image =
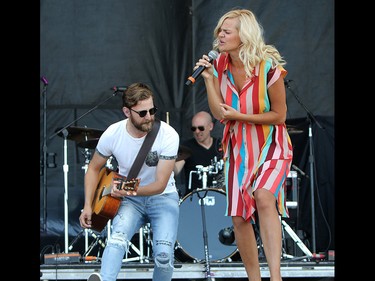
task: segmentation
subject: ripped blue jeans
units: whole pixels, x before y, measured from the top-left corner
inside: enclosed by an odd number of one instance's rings
[[[122,265],[122,261],[125,255],[129,250],[129,242],[137,231],[144,225],[149,222],[152,232],[152,249],[154,262],[153,281],[167,281],[172,279],[174,264],[174,248],[177,237],[179,213],[179,197],[176,191],[171,193],[161,194],[150,196],[145,196],[125,197],[121,204],[117,214],[112,221],[112,227],[111,234],[103,253],[100,274],[104,281],[115,281]]]

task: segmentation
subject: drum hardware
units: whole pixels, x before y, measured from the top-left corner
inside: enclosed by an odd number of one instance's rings
[[[304,259],[308,257],[312,257],[313,255],[310,251],[304,244],[302,241],[289,225],[283,220],[281,218],[282,230],[283,239],[285,242],[285,238],[284,231],[285,230],[297,245],[306,255],[307,256],[299,257],[295,257],[291,255],[286,254],[284,250],[281,257],[285,258],[289,258],[294,260],[297,259]]]
[[[150,262],[150,258],[152,254],[151,251],[152,247],[151,230],[150,223],[146,223],[144,226],[139,229],[139,250],[129,239],[129,245],[132,249],[138,256],[134,257],[128,257],[128,251],[125,256],[125,258],[121,261],[124,262],[134,261],[138,261],[141,263],[147,262],[148,263]],[[144,237],[146,238],[147,254],[148,255],[144,255]]]
[[[208,174],[213,175],[218,174],[220,169],[221,171],[223,168],[224,164],[223,160],[217,161],[217,156],[215,156],[213,161],[212,159],[211,161],[211,165],[207,166],[208,167],[203,167],[203,165],[196,165],[197,171],[192,170],[189,174],[189,182],[188,189],[191,190],[192,175],[193,173],[197,173],[198,175],[198,179],[203,181],[202,182],[202,189],[208,188],[207,187],[207,176]]]
[[[222,244],[227,245],[233,245],[231,244],[235,243],[235,238],[233,226],[229,227],[227,227],[220,230],[218,236],[219,236],[219,240]]]
[[[113,165],[112,163],[114,158],[115,157],[111,156],[107,159],[106,164],[105,166],[111,170],[115,170]]]
[[[204,255],[205,261],[206,277],[208,281],[215,280],[211,272],[210,265],[210,260],[209,245],[207,229],[206,216],[205,209],[206,205],[209,206],[216,203],[209,197],[207,197],[209,190],[207,187],[207,174],[217,174],[223,165],[223,160],[218,162],[216,155],[212,164],[206,167],[200,165],[196,165],[197,171],[190,171],[189,178],[189,189],[191,189],[191,179],[193,173],[197,173],[199,177],[199,180],[202,180],[202,188],[197,189],[193,191],[193,195],[195,194],[198,196],[201,213],[202,223],[203,237]]]
[[[150,258],[152,254],[151,252],[152,246],[151,229],[150,223],[147,223],[142,229],[143,231],[144,236],[145,234],[146,240],[147,250],[146,261],[149,262],[149,258]]]
[[[96,245],[98,244],[103,248],[105,248],[105,244],[106,243],[101,240],[101,234],[97,234],[90,229],[87,228],[80,231],[69,245],[68,247],[68,251],[72,250],[73,246],[77,243],[82,233],[84,232],[84,236],[85,238],[84,242],[85,246],[85,251],[83,255],[81,256],[85,257],[88,256]],[[107,229],[107,236],[109,239],[110,235],[111,221],[109,220],[106,227]],[[94,239],[89,246],[89,233]],[[81,212],[83,211],[82,209]]]
[[[89,256],[89,255],[95,246],[98,244],[104,249],[105,247],[105,241],[104,243],[101,239],[101,234],[97,235],[90,229],[85,229],[87,233],[88,231],[94,239],[91,243],[87,248],[84,254],[83,255],[84,257]],[[99,252],[97,256],[100,256]]]
[[[139,235],[139,250],[129,239],[129,247],[139,256],[133,257],[128,257],[129,252],[130,251],[126,252],[125,257],[122,261],[123,262],[136,261],[140,261],[140,263],[143,263],[144,259],[143,250],[143,233],[140,228]]]
[[[281,222],[282,226],[282,238],[285,245],[285,236],[284,231],[286,231],[299,248],[307,255],[303,257],[297,257],[297,258],[292,255],[287,254],[283,248],[282,256],[283,258],[298,259],[304,259],[313,255],[308,248],[307,248],[299,237],[287,223],[287,222],[280,217]],[[285,192],[291,189],[291,197],[292,201],[286,201],[286,205],[288,209],[298,209],[298,194],[299,180],[298,175],[296,171],[291,170],[288,175],[286,184],[285,188]],[[297,167],[294,165],[291,166],[295,169]],[[285,246],[284,244],[284,248],[286,248]]]
[[[220,242],[225,245],[230,245],[228,246],[236,245],[235,240],[234,226],[232,224],[232,226],[221,229],[218,234]],[[253,225],[254,234],[255,234],[258,251],[258,255],[259,259],[264,259],[265,257],[263,246],[260,236],[259,227],[258,229],[257,223]]]
[[[71,139],[79,142],[84,141],[90,138],[96,138],[100,137],[103,131],[95,129],[82,128],[71,126],[75,123],[80,120],[85,116],[93,111],[113,97],[117,95],[118,91],[114,90],[113,94],[80,116],[69,123],[65,126],[54,131],[56,132],[49,137],[50,140],[57,135],[58,135],[64,138],[64,162],[63,166],[64,178],[64,247],[65,253],[68,253],[69,242],[68,223],[68,173],[69,167],[67,163],[67,139]]]
[[[86,237],[87,233],[90,233],[94,239],[91,243],[90,245],[85,247],[85,251],[83,255],[81,256],[85,257],[89,255],[94,248],[95,246],[99,244],[104,250],[105,246],[105,242],[103,242],[101,238],[102,238],[100,234],[98,235],[94,233],[91,229],[85,229],[81,230],[68,246],[68,250],[71,251],[76,243],[80,240],[79,239],[84,232]],[[99,255],[100,254],[96,255],[99,256]]]
[[[202,246],[204,242],[201,232],[201,224],[197,221],[197,217],[201,215],[201,201],[195,193],[206,193],[203,203],[205,204],[205,213],[207,234],[209,243],[209,257],[211,262],[231,262],[234,260],[238,260],[239,256],[236,243],[226,245],[220,242],[219,232],[223,229],[232,225],[231,217],[221,216],[225,209],[226,205],[226,199],[225,192],[221,189],[207,188],[207,190],[195,190],[183,198],[180,204],[180,222],[178,228],[178,233],[175,250],[175,256],[177,260],[181,262],[200,263],[205,260],[205,254],[202,250]]]
[[[99,138],[95,138],[91,139],[88,139],[84,141],[78,143],[77,145],[80,147],[90,149],[95,149],[99,140]]]
[[[82,146],[80,147],[87,147],[83,145],[92,142],[86,142],[93,139],[97,139],[101,136],[104,131],[102,130],[92,128],[82,127],[70,126],[66,128],[67,132],[67,139],[72,140],[76,142]],[[62,131],[61,132],[62,128],[60,128],[56,130],[58,136],[64,137],[64,135]]]
[[[64,162],[63,166],[64,178],[64,237],[65,253],[68,253],[69,249],[68,250],[69,244],[68,237],[68,195],[68,175],[69,167],[67,161],[67,154],[68,156],[67,147],[68,147],[67,142],[68,139],[80,142],[86,140],[92,136],[99,136],[104,132],[96,129],[83,128],[71,126],[67,126],[62,128],[57,129],[54,134],[50,138],[55,137],[53,136],[58,135],[64,138]],[[84,115],[80,116],[83,117]]]
[[[88,167],[88,165],[90,161],[91,155],[91,151],[90,153],[89,149],[85,148],[83,154],[85,158],[85,165],[81,168],[85,171],[85,175],[86,174]],[[89,231],[90,230],[86,229],[84,230],[85,234],[85,253],[89,254],[90,253],[92,248],[97,244],[96,242],[94,246],[92,243],[89,247],[88,241]],[[90,251],[89,250],[90,247]],[[84,254],[83,256],[85,256]]]
[[[86,174],[88,167],[88,165],[90,161],[91,155],[92,155],[89,149],[87,148],[86,147],[82,153],[84,156],[85,160],[85,164],[86,165],[82,166],[82,168],[85,172]]]

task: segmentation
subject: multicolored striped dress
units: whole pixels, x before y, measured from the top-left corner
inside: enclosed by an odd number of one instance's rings
[[[257,208],[253,194],[256,189],[264,188],[272,192],[277,200],[277,208],[281,217],[289,217],[286,201],[285,184],[289,173],[293,155],[293,150],[291,141],[287,131],[286,124],[274,125],[264,125],[235,121],[222,121],[224,126],[222,142],[224,155],[224,166],[227,206],[225,216],[241,216],[246,220],[255,223],[255,212]],[[237,92],[231,72],[230,61],[227,54],[221,53],[214,62],[214,75],[218,78],[224,102],[242,113],[249,114],[256,114],[270,111],[270,102],[267,90],[280,76],[285,77],[287,72],[282,66],[272,69],[270,61],[263,61],[254,69],[254,77],[246,83],[239,93]]]

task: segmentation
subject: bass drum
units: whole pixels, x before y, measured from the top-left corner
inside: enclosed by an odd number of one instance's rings
[[[196,262],[205,261],[205,247],[203,237],[202,207],[204,208],[209,256],[209,261],[219,262],[228,260],[232,262],[232,256],[238,251],[236,245],[226,245],[221,243],[219,239],[219,234],[220,230],[232,226],[232,221],[230,217],[224,215],[226,208],[226,199],[225,192],[221,189],[207,188],[205,189],[197,189],[186,195],[180,202],[180,216],[175,255],[176,259],[182,262]]]

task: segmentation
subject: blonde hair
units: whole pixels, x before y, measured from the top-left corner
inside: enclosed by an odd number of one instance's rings
[[[272,69],[278,65],[284,66],[286,62],[277,49],[272,45],[267,45],[264,40],[263,31],[263,27],[258,22],[254,14],[250,10],[244,9],[235,9],[224,14],[219,20],[214,30],[214,34],[213,49],[218,50],[219,41],[218,37],[224,20],[231,18],[238,18],[237,30],[238,30],[240,39],[242,43],[240,47],[239,56],[240,60],[243,62],[245,71],[247,76],[251,78],[254,67],[259,64],[262,60],[266,60],[270,59],[272,64]]]

